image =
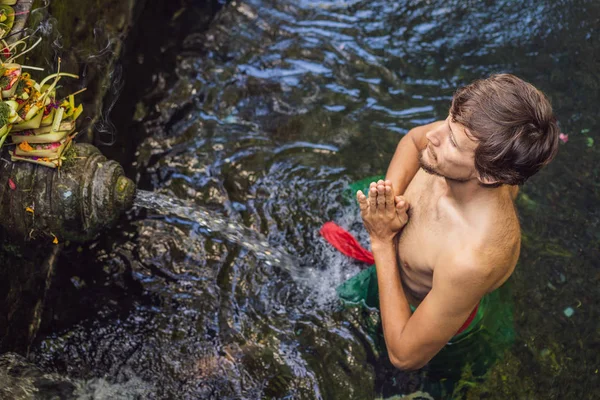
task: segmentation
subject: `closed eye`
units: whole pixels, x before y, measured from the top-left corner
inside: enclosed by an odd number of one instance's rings
[[[450,141],[453,146],[457,148],[458,148],[458,144],[456,143],[452,129],[449,122],[448,121],[448,126],[450,133]]]
[[[458,147],[452,134],[450,135],[451,139],[451,143],[454,147]]]

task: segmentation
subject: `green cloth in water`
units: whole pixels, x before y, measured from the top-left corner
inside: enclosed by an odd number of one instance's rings
[[[336,291],[340,299],[347,305],[357,305],[379,310],[379,302],[377,276],[376,269],[374,265],[363,270],[353,277],[347,280],[337,287]],[[471,322],[467,329],[452,338],[451,342],[458,340],[467,335],[476,327],[483,317],[487,305],[489,301],[489,294],[481,300],[476,316]],[[379,327],[370,327],[371,332]],[[414,313],[415,308],[411,305],[411,309]]]
[[[349,200],[354,200],[355,202],[356,196],[356,192],[361,189],[366,196],[368,193],[369,186],[371,182],[376,182],[379,180],[385,180],[385,175],[377,175],[375,176],[371,176],[349,184],[346,196]]]
[[[514,342],[514,330],[512,297],[510,293],[510,285],[506,284],[500,288],[484,296],[481,301],[476,315],[466,330],[453,337],[428,364],[425,368],[427,379],[423,381],[421,389],[435,395],[435,398],[447,398],[464,376],[466,370],[472,379],[483,379],[487,371],[502,357],[504,353]],[[359,323],[371,340],[374,353],[379,357],[387,354],[379,310],[379,301],[377,279],[375,266],[371,266],[339,285],[336,290],[345,308],[359,308],[362,316]]]

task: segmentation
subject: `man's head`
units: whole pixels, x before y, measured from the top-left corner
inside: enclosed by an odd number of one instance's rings
[[[466,181],[476,178],[483,184],[498,186],[503,184],[520,185],[553,159],[558,149],[559,130],[549,102],[544,94],[528,83],[510,74],[498,74],[486,79],[476,81],[458,90],[454,95],[449,115],[444,124],[427,133],[428,145],[421,155],[421,166],[427,171],[457,181]]]

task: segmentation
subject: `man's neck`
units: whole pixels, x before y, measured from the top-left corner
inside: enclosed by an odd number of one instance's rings
[[[482,186],[477,178],[466,181],[458,181],[445,178],[441,178],[440,183],[443,189],[442,195],[453,203],[459,209],[465,210],[475,204],[479,204],[483,202],[488,202],[498,197],[501,193],[501,187],[493,188]]]

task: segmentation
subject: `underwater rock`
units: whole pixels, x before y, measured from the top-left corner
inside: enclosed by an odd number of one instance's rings
[[[0,356],[0,398],[5,399],[24,399],[45,398],[52,399],[63,398],[73,398],[73,394],[75,387],[72,383],[55,375],[47,374],[34,365],[27,361],[27,359],[15,353],[5,353]]]

